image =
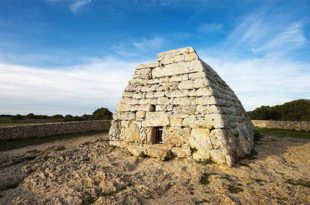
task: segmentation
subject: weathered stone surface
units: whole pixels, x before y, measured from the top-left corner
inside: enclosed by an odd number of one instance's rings
[[[152,72],[152,76],[155,78],[178,75],[196,72],[200,72],[203,71],[203,68],[199,60],[195,60],[195,61],[184,62],[180,62],[172,64],[164,65],[166,66],[154,68]]]
[[[190,128],[172,127],[168,127],[164,128],[164,144],[167,145],[173,146],[180,147],[188,142],[191,130]]]
[[[171,154],[170,150],[166,147],[164,147],[156,145],[150,145],[146,147],[147,151],[147,156],[154,158],[156,158],[160,160],[166,160],[170,158],[171,158]]]
[[[193,49],[189,47],[165,52],[158,54],[157,62],[152,64],[143,64],[139,65],[124,92],[121,100],[116,109],[110,133],[112,140],[124,141],[137,144],[128,148],[135,156],[142,156],[144,152],[134,146],[143,146],[154,143],[161,143],[145,151],[146,155],[163,159],[167,157],[173,147],[173,154],[179,157],[187,156],[182,151],[185,146],[187,151],[192,147],[195,151],[189,154],[196,160],[210,160],[231,166],[239,159],[250,152],[253,146],[253,126],[240,102],[234,93],[212,68],[201,60]],[[158,138],[161,132],[162,137]]]
[[[165,126],[169,125],[169,121],[168,114],[164,112],[147,112],[146,114],[146,118],[144,122],[143,121],[143,126],[146,127],[152,127]]]
[[[173,147],[171,150],[172,154],[178,158],[185,158],[190,156],[191,154],[191,152],[189,148],[185,148]]]
[[[142,157],[146,155],[146,149],[147,148],[143,147],[137,145],[129,144],[130,145],[126,145],[128,146],[126,147],[131,154],[138,157]]]

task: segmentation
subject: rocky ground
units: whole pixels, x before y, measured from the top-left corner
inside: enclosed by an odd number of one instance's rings
[[[160,161],[148,158],[137,158],[130,155],[127,151],[111,147],[106,140],[107,134],[99,134],[71,140],[23,148],[0,153],[0,204],[265,204],[310,204],[310,139],[282,138],[274,136],[264,136],[256,145],[252,154],[242,161],[234,168],[230,168],[207,162],[199,163],[185,159],[172,159],[168,161]]]

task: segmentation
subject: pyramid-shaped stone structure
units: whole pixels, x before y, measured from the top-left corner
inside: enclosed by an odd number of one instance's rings
[[[211,67],[200,59],[193,48],[187,47],[157,54],[157,62],[138,65],[128,85],[125,89],[115,112],[110,130],[110,144],[128,149],[133,155],[156,157],[163,160],[173,155],[179,158],[184,157],[192,158],[196,160],[209,160],[230,166],[234,165],[237,160],[250,153],[253,145],[254,128],[242,105],[234,93],[230,88]]]

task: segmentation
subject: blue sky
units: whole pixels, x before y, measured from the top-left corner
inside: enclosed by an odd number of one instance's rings
[[[235,92],[247,110],[251,110],[260,105],[273,105],[300,98],[310,98],[310,60],[309,56],[310,20],[310,1],[271,1],[259,1],[243,0],[239,1],[167,0],[41,0],[32,1],[14,0],[2,0],[0,6],[0,113],[6,114],[27,113],[32,112],[40,114],[79,114],[90,113],[97,108],[103,106],[113,110],[136,65],[145,62],[154,61],[158,52],[187,46],[194,47],[202,59],[214,68]]]

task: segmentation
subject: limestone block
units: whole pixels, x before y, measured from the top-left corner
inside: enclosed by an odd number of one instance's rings
[[[151,79],[152,77],[152,69],[148,68],[143,68],[145,69],[138,69],[134,72],[133,79]]]
[[[133,94],[133,96],[134,99],[139,99],[144,98],[144,94],[142,93],[137,93]]]
[[[165,92],[155,92],[154,95],[154,97],[159,98],[159,97],[163,97],[165,94]]]
[[[178,97],[176,98],[180,97],[183,97],[188,96],[188,90],[172,90],[171,93],[171,97]]]
[[[177,157],[178,158],[182,158],[189,157],[191,154],[190,149],[175,147],[173,147],[171,151],[173,155]]]
[[[125,104],[134,105],[138,104],[138,99],[128,98],[122,98],[121,101],[121,103]]]
[[[197,115],[198,113],[205,114],[212,114],[217,113],[217,114],[221,113],[221,108],[219,106],[213,105],[197,105]]]
[[[132,105],[131,108],[130,112],[131,110],[131,112],[135,112],[139,110],[140,106],[138,105]]]
[[[128,146],[126,147],[131,154],[137,157],[142,157],[146,155],[146,148],[140,146],[129,144],[130,145],[126,145]]]
[[[196,148],[197,150],[201,149],[205,149],[210,150],[212,149],[212,145],[211,140],[209,136],[210,134],[210,130],[205,128],[194,128],[193,130],[192,128],[191,135],[189,141],[191,147]]]
[[[177,57],[176,55],[173,59],[175,60],[173,61],[177,63],[178,62],[180,62],[185,60],[185,55],[179,55]]]
[[[139,137],[139,127],[134,123],[129,123],[128,127],[123,127],[122,134],[124,135],[125,139],[125,141],[130,142],[139,142],[140,138]]]
[[[193,52],[192,53],[188,53],[184,55],[185,57],[184,61],[185,60],[186,61],[197,60],[198,58],[197,54]]]
[[[182,97],[178,98],[175,98],[173,99],[173,103],[171,104],[176,105],[191,105],[191,99],[190,99],[186,97]]]
[[[187,47],[185,48],[179,49],[167,51],[166,52],[162,52],[158,54],[157,55],[157,59],[158,61],[169,58],[173,58],[179,55],[183,55],[183,54],[195,52],[193,48],[191,47]]]
[[[167,59],[163,59],[160,63],[161,65],[165,65],[170,64],[174,62],[174,59],[172,58],[165,58]]]
[[[156,105],[155,110],[156,112],[161,111],[165,111],[163,112],[167,111],[166,107],[167,109],[167,105],[159,104],[161,105]]]
[[[212,144],[214,149],[220,149],[218,148],[223,147],[227,146],[227,143],[225,138],[226,134],[224,129],[214,129],[210,132],[210,136],[211,142]]]
[[[190,89],[192,90],[188,90],[188,96],[192,97],[196,96],[196,90],[198,89]]]
[[[157,99],[154,99],[149,98],[145,99],[140,99],[138,102],[138,104],[142,105],[149,104],[156,104],[157,103]]]
[[[178,84],[178,89],[182,90],[186,89],[185,90],[193,89],[195,88],[194,85],[194,81],[190,80],[188,80],[180,82],[179,86]]]
[[[164,67],[159,67],[155,68],[152,70],[152,74],[153,78],[157,78],[169,76],[179,75],[188,73],[199,72],[203,71],[203,68],[199,60],[195,60],[195,61],[186,62],[182,62],[165,65]]]
[[[125,148],[126,148],[127,144],[126,142],[122,141],[109,141],[109,145],[114,147]]]
[[[139,120],[143,120],[145,118],[146,112],[147,111],[137,111],[136,115],[136,119]]]
[[[163,82],[157,85],[156,88],[157,91],[164,91],[162,92],[169,90],[170,86],[169,82],[167,81],[168,82]]]
[[[205,72],[198,72],[194,73],[188,74],[189,79],[203,78],[207,77],[206,76]]]
[[[131,112],[121,112],[120,114],[120,118],[123,120],[134,120],[135,118],[135,113]]]
[[[187,114],[191,115],[195,114],[196,110],[196,106],[188,105],[190,106],[174,106],[173,111],[173,113],[178,115],[179,114]]]
[[[194,82],[193,87],[196,88],[200,88],[204,87],[209,86],[209,81],[205,78],[196,78],[198,79],[194,79]]]
[[[136,69],[153,68],[160,66],[159,65],[159,63],[157,62],[153,62],[151,63],[139,64]]]
[[[172,127],[165,127],[164,130],[163,143],[166,145],[180,147],[188,142],[190,135],[191,130],[190,128]]]
[[[210,96],[205,96],[201,97],[197,97],[195,101],[196,104],[199,105],[216,105],[217,103],[216,99],[214,97]]]
[[[173,109],[173,105],[169,104],[168,106],[167,104],[167,111],[172,111]]]
[[[225,124],[226,122],[222,115],[220,114],[207,114],[209,115],[205,115],[205,119],[209,125],[214,127],[215,128],[225,128]]]
[[[169,125],[169,122],[168,113],[162,112],[147,112],[145,121],[143,121],[143,126],[146,127],[152,127],[165,126]]]
[[[151,85],[160,83],[160,81],[157,77],[157,79],[152,79],[148,80],[147,84],[150,84]]]
[[[116,110],[116,111],[120,112],[129,111],[131,110],[131,105],[129,104],[125,104],[121,103],[117,105]]]
[[[171,100],[169,98],[165,97],[159,97],[157,100],[157,104],[160,105],[167,105],[171,103]]]
[[[170,79],[169,77],[169,82],[175,82],[188,80],[188,74],[182,74],[184,75],[180,75],[172,76]]]
[[[154,93],[156,92],[147,92],[146,94],[146,98],[154,98]]]
[[[138,110],[143,111],[150,111],[152,109],[152,105],[148,104],[144,104],[146,105],[139,105],[139,106]]]
[[[182,126],[183,119],[181,118],[176,117],[172,116],[171,115],[170,121],[170,125],[173,126]]]
[[[146,92],[155,91],[156,89],[156,83],[155,85],[151,85],[142,87],[141,90],[142,92]]]
[[[201,87],[203,88],[198,88],[196,92],[196,96],[211,96],[213,93],[210,87]]]
[[[123,97],[132,98],[133,94],[133,92],[124,91],[122,95]]]
[[[125,91],[134,92],[132,91],[137,91],[137,92],[141,91],[142,86],[138,86],[131,84],[130,84],[126,86]]]
[[[111,122],[111,126],[109,131],[109,135],[111,140],[115,140],[119,138],[121,127],[121,123],[118,121],[114,120],[112,121]]]
[[[194,160],[199,161],[209,160],[211,158],[210,155],[209,150],[196,150],[198,151],[194,152],[192,156]]]
[[[171,153],[169,149],[168,151],[168,148],[160,146],[153,145],[155,146],[150,145],[146,147],[147,151],[147,156],[154,158],[156,158],[160,160],[166,160],[170,158],[171,158]]]
[[[223,150],[210,150],[210,156],[211,160],[217,163],[221,164],[225,164],[226,162],[226,157],[224,153],[223,154]],[[226,164],[229,166],[232,166],[228,164]]]

